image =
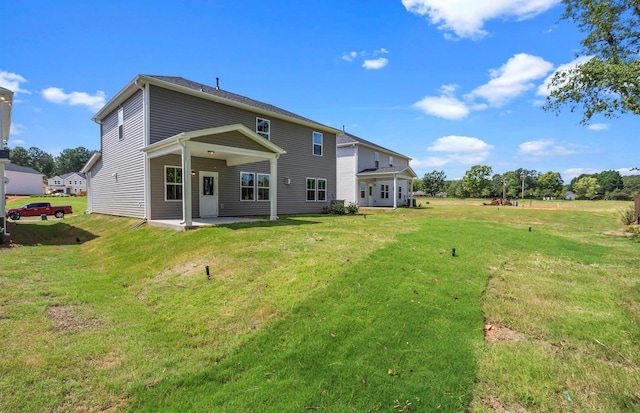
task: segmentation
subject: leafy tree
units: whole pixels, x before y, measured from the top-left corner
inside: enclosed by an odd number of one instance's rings
[[[582,199],[589,199],[599,194],[600,187],[596,178],[592,176],[584,176],[577,181],[573,186],[573,190],[577,198]]]
[[[624,186],[623,182],[622,177],[618,171],[612,170],[607,170],[595,175],[596,179],[597,179],[602,191],[606,193],[611,192],[617,189],[621,190]]]
[[[9,158],[12,163],[20,166],[31,167],[31,159],[27,150],[20,146],[17,146],[10,151]]]
[[[628,194],[631,197],[635,197],[636,195],[640,195],[640,175],[632,175],[630,176],[625,176],[621,179],[623,179],[623,188],[624,192]]]
[[[492,175],[492,167],[483,165],[476,165],[466,172],[462,180],[462,188],[472,197],[485,197],[490,195],[491,189],[491,182],[490,178]]]
[[[542,197],[556,197],[561,196],[564,183],[560,173],[550,171],[541,175],[537,179],[537,188],[536,192],[537,196]]]
[[[37,170],[41,173],[48,178],[53,176],[52,173],[55,166],[55,162],[53,156],[36,147],[30,147],[27,151],[30,158],[30,166]]]
[[[580,54],[589,60],[570,69],[558,72],[554,75],[549,88],[550,93],[543,109],[559,113],[561,107],[568,105],[571,111],[580,110],[583,114],[582,124],[588,124],[594,115],[601,114],[608,118],[615,117],[625,113],[640,114],[640,62],[638,56],[640,45],[640,5],[638,0],[562,0],[566,7],[563,18],[574,21],[586,36],[581,42],[583,49]]]
[[[73,149],[64,149],[55,161],[55,167],[53,173],[55,175],[60,175],[72,172],[79,172],[89,159],[90,159],[94,152],[82,147],[78,147]]]
[[[447,189],[447,194],[449,197],[462,198],[468,198],[470,195],[464,188],[461,180],[455,180],[450,183]]]
[[[445,189],[445,183],[446,175],[444,171],[439,171],[433,170],[433,171],[424,175],[422,179],[423,184],[422,188],[426,194],[434,195],[439,192],[443,192]]]

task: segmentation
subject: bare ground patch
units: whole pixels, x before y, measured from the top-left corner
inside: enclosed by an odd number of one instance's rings
[[[487,320],[484,327],[484,336],[486,341],[490,344],[497,344],[503,342],[514,342],[522,340],[522,335],[505,326],[498,322]]]
[[[87,309],[83,310],[82,307],[55,305],[47,308],[46,313],[47,318],[53,325],[53,330],[57,332],[70,330],[83,329],[94,329],[98,328],[102,325],[101,321],[93,317],[86,315]]]

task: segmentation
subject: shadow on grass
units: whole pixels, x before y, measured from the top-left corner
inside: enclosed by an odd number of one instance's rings
[[[39,245],[70,245],[83,243],[94,239],[98,236],[94,234],[67,223],[63,220],[57,220],[55,221],[20,221],[16,222],[8,221],[7,226],[7,231],[10,235],[4,237],[3,242],[0,247],[34,246]]]
[[[222,227],[234,230],[253,228],[266,228],[286,226],[295,226],[319,224],[319,221],[314,221],[311,219],[320,215],[292,215],[290,216],[281,216],[276,220],[267,220],[251,222],[244,222],[228,224],[217,225],[217,227]],[[205,228],[201,228],[200,230],[207,229]]]

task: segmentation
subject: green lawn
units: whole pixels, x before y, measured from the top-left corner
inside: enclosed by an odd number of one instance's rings
[[[13,248],[0,248],[3,263],[0,277],[0,411],[21,412],[176,411],[259,412],[548,411],[627,411],[640,409],[640,238],[626,235],[615,214],[630,203],[533,203],[524,207],[487,207],[476,201],[431,200],[416,210],[363,211],[357,216],[287,216],[276,222],[241,224],[183,232],[144,226],[131,230],[137,219],[78,214],[61,219],[9,225]]]

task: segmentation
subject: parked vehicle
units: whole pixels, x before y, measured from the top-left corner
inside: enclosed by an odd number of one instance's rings
[[[15,221],[20,219],[23,216],[30,216],[53,215],[57,218],[63,218],[65,214],[72,214],[72,206],[53,206],[48,202],[35,202],[20,206],[22,207],[8,209],[5,216]]]

